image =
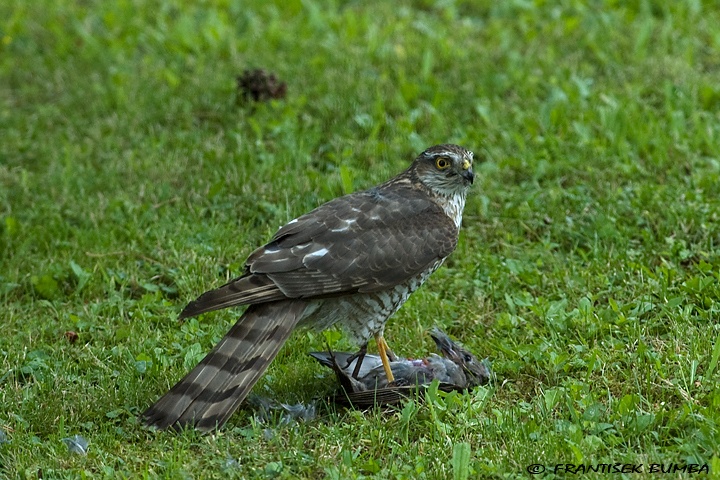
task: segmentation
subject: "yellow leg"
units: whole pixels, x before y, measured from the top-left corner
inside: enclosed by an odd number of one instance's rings
[[[382,333],[376,333],[375,336],[375,340],[378,348],[378,352],[382,362],[386,375],[387,379],[389,383],[394,382],[394,377],[390,367],[388,356],[389,347],[385,341]]]

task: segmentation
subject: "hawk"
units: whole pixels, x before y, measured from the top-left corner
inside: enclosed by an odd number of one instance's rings
[[[302,326],[321,330],[338,324],[354,342],[362,346],[374,337],[388,381],[393,380],[388,358],[388,347],[383,336],[385,323],[456,247],[467,192],[474,179],[472,152],[456,145],[447,144],[430,147],[418,156],[408,169],[386,182],[373,188],[336,198],[297,218],[280,228],[268,244],[250,253],[241,276],[216,289],[208,291],[187,305],[180,315],[181,319],[223,308],[248,305],[247,309],[230,330],[200,363],[143,414],[145,424],[161,429],[192,426],[202,431],[214,430],[223,425],[245,398],[296,327]]]

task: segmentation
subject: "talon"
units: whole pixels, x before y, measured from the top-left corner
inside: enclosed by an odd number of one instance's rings
[[[344,369],[350,368],[349,367],[353,361],[357,360],[356,364],[351,375],[354,379],[358,379],[359,373],[364,359],[367,352],[368,342],[361,346],[359,350],[354,354],[347,358],[347,362]]]

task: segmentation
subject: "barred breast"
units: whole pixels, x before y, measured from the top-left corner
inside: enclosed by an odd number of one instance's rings
[[[402,305],[415,290],[420,287],[431,274],[442,265],[443,260],[439,260],[428,269],[412,278],[389,289],[377,292],[367,293],[357,293],[352,295],[312,301],[299,325],[321,330],[337,324],[345,331],[351,341],[360,346],[364,344],[378,332],[382,332],[387,321]]]

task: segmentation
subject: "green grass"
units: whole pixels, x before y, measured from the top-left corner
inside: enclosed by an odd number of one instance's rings
[[[527,465],[623,463],[706,464],[720,473],[720,247],[720,11],[712,1],[478,1],[324,2],[206,1],[193,8],[180,1],[65,2],[12,0],[0,3],[0,427],[0,477],[18,478],[171,478],[452,478],[525,477]],[[226,310],[181,323],[175,318],[185,303],[240,271],[245,257],[287,220],[345,192],[371,186],[402,170],[424,147],[443,142],[461,143],[484,160],[468,205],[458,250],[389,323],[386,336],[399,353],[420,357],[432,349],[426,329],[437,324],[493,363],[498,381],[469,395],[432,394],[426,402],[370,412],[345,411],[320,399],[314,421],[285,423],[277,412],[260,421],[252,408],[241,411],[215,436],[148,432],[137,424],[136,416],[178,379],[224,334],[239,313]],[[295,334],[254,391],[287,404],[326,398],[334,380],[305,354],[325,347],[325,334]],[[235,77],[248,67],[265,67],[289,83],[287,99],[253,106],[236,101]],[[89,440],[88,455],[71,454],[62,439],[78,434]],[[67,340],[66,331],[78,332],[77,342]],[[352,348],[341,338],[333,347]]]

